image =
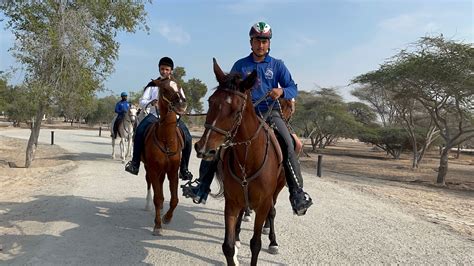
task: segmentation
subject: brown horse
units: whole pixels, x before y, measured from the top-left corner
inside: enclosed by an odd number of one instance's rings
[[[214,58],[214,71],[219,85],[209,99],[209,108],[206,118],[205,130],[203,136],[195,145],[198,157],[211,160],[220,155],[217,174],[219,183],[223,185],[225,201],[225,238],[222,246],[228,265],[238,264],[236,248],[240,245],[239,237],[241,220],[245,208],[249,207],[255,211],[254,233],[250,243],[252,255],[251,264],[256,266],[258,255],[261,249],[261,236],[263,225],[267,217],[271,220],[270,231],[270,253],[277,253],[278,247],[275,236],[273,222],[276,212],[274,207],[278,195],[285,183],[284,171],[281,165],[282,161],[281,150],[272,129],[261,119],[257,116],[252,103],[250,91],[256,81],[257,75],[255,71],[244,80],[237,74],[224,75]]]
[[[162,235],[162,222],[166,224],[170,222],[173,216],[173,212],[178,203],[178,171],[180,164],[181,156],[181,152],[183,145],[183,138],[177,127],[177,115],[183,115],[186,109],[186,101],[182,90],[179,88],[175,79],[171,77],[168,79],[161,79],[152,81],[159,89],[159,98],[157,102],[157,106],[160,116],[158,123],[151,125],[146,134],[145,141],[145,149],[141,158],[145,166],[148,192],[147,201],[151,199],[150,190],[150,186],[152,186],[154,195],[153,200],[155,208],[155,224],[153,232],[154,235]],[[171,195],[170,208],[161,220],[160,212],[163,206],[164,197],[163,194],[163,184],[166,174],[169,181]]]

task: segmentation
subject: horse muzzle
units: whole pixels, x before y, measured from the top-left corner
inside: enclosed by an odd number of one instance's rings
[[[209,149],[204,149],[200,147],[199,142],[198,142],[194,145],[197,155],[197,157],[202,159],[205,160],[210,161],[215,159],[217,155],[217,150],[213,149],[207,150]]]

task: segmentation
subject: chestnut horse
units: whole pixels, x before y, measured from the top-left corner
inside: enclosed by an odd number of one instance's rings
[[[194,145],[198,156],[209,161],[219,155],[219,161],[217,174],[219,185],[223,186],[225,201],[225,238],[222,246],[223,252],[229,265],[234,265],[238,263],[236,250],[240,245],[239,233],[243,214],[246,207],[254,210],[256,214],[254,225],[254,233],[250,243],[252,255],[251,264],[256,266],[258,255],[261,249],[261,235],[264,222],[269,216],[270,224],[270,242],[269,251],[277,254],[278,246],[275,236],[273,223],[276,212],[274,207],[278,194],[285,184],[285,180],[280,148],[273,131],[262,119],[257,116],[252,103],[250,90],[256,81],[257,75],[254,70],[244,81],[239,74],[224,74],[214,58],[214,71],[219,85],[209,99],[209,107],[206,118],[205,129],[202,138]]]
[[[184,144],[182,135],[177,126],[177,115],[183,115],[186,109],[186,101],[182,89],[179,88],[175,79],[171,77],[168,79],[160,79],[151,81],[159,88],[159,95],[157,103],[160,117],[158,122],[151,125],[146,134],[145,141],[145,149],[141,158],[145,165],[147,186],[148,189],[147,202],[148,207],[151,199],[150,186],[153,188],[153,201],[155,208],[155,224],[153,232],[154,235],[162,235],[162,221],[165,225],[170,222],[173,216],[173,212],[178,203],[178,170],[180,165],[181,155],[181,151]],[[163,206],[164,197],[163,194],[163,184],[166,174],[169,182],[171,196],[169,209],[162,219],[160,213]],[[155,109],[155,106],[150,107]]]

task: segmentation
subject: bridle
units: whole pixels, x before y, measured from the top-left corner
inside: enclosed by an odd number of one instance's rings
[[[235,148],[232,154],[241,171],[242,175],[241,177],[237,176],[231,167],[230,160],[227,161],[230,173],[233,179],[237,181],[242,187],[246,204],[246,207],[249,207],[250,201],[248,187],[249,183],[258,177],[261,173],[265,164],[266,164],[268,157],[268,151],[270,143],[270,138],[268,128],[263,125],[267,125],[264,120],[258,117],[259,125],[257,129],[251,138],[245,141],[235,142],[233,140],[242,122],[243,112],[245,109],[247,101],[247,94],[235,90],[225,89],[220,89],[236,95],[244,99],[239,111],[238,110],[234,116],[234,123],[230,130],[225,130],[210,124],[206,123],[205,128],[216,132],[225,136],[224,142],[219,146],[224,149],[238,145],[245,145],[245,152],[243,162],[242,164],[239,160],[236,160],[237,156]],[[256,172],[249,176],[247,174],[246,167],[246,163],[250,145],[254,139],[258,137],[258,133],[263,128],[265,128],[266,137],[265,146],[265,152],[263,161],[260,165]],[[261,99],[256,103],[261,102]],[[267,95],[263,96],[267,98]]]
[[[171,112],[169,111],[173,112],[178,115],[181,116],[181,115],[182,114],[178,113],[177,108],[174,103],[165,96],[164,93],[161,92],[161,88],[160,87],[159,93],[159,97],[161,97],[166,103],[167,101],[168,107],[168,114]],[[179,92],[175,92],[175,93],[181,101],[181,97],[179,96]],[[158,110],[156,110],[157,112],[158,114]]]
[[[235,90],[225,89],[219,89],[236,95],[242,98],[243,102],[241,106],[240,105],[240,110],[235,113],[233,121],[235,121],[230,130],[225,130],[217,127],[211,124],[206,123],[204,124],[205,128],[216,132],[225,136],[224,143],[220,145],[223,147],[227,147],[232,146],[237,144],[233,143],[232,142],[232,141],[236,134],[238,129],[241,124],[243,115],[243,112],[246,106],[247,100],[247,94]]]

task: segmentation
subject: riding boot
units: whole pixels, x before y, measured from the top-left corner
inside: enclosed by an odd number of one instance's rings
[[[189,161],[192,149],[192,137],[184,123],[180,120],[179,119],[178,126],[182,131],[184,135],[184,146],[182,150],[182,156],[181,160],[179,178],[186,181],[194,179],[192,174],[188,169]]]
[[[190,181],[184,185],[181,186],[183,190],[183,196],[192,198],[195,204],[199,204],[200,203],[205,204],[209,193],[210,193],[210,186],[214,177],[215,173],[217,169],[217,165],[218,161],[216,160],[212,161],[208,161],[202,160],[200,166],[200,172],[199,179],[194,181]]]
[[[289,190],[290,195],[289,197],[292,208],[295,214],[299,216],[304,215],[309,207],[313,204],[311,197],[307,193],[303,191],[302,185],[301,179],[302,181],[301,173],[299,168],[299,164],[292,162],[289,159],[284,162],[285,174],[287,183]]]

